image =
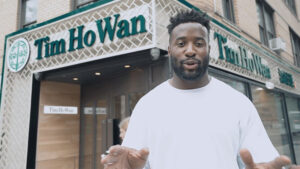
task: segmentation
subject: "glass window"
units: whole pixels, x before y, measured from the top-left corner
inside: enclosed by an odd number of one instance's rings
[[[297,164],[300,164],[300,103],[299,99],[291,97],[286,97],[286,102],[288,113],[288,114],[290,125],[292,136],[293,143],[296,159]]]
[[[246,92],[246,88],[244,83],[233,80],[232,80],[225,78],[219,77],[215,77],[218,79],[224,82],[233,88],[237,90],[245,95],[247,95]]]
[[[37,0],[23,0],[22,3],[22,26],[23,28],[32,24],[36,22],[37,20]]]
[[[267,46],[269,46],[269,40],[275,38],[275,32],[273,20],[273,11],[264,1],[260,0],[258,0],[257,3],[257,12],[259,28],[260,35],[260,39],[263,44]]]
[[[295,0],[284,0],[290,10],[296,15],[296,11]]]
[[[295,65],[299,66],[300,68],[300,39],[296,34],[295,32],[290,29],[290,33],[292,48],[294,57],[294,61]]]
[[[147,93],[144,92],[138,92],[134,93],[130,93],[129,96],[129,110],[131,114],[133,110],[138,101]]]
[[[114,118],[119,119],[124,119],[126,116],[126,96],[124,95],[118,95],[120,96],[115,96],[114,99],[114,114],[115,112]]]
[[[235,23],[234,15],[233,0],[223,0],[223,5],[224,17],[231,21],[231,22]]]
[[[76,0],[76,7],[79,8],[85,6],[94,2],[99,1],[97,0]]]
[[[234,80],[231,78],[227,78],[224,76],[211,72],[209,72],[209,76],[210,75],[217,79],[222,81],[230,86],[235,89],[247,96],[248,96],[247,93],[246,87],[245,83],[238,81]]]
[[[273,144],[281,155],[286,155],[290,157],[292,156],[291,151],[289,146],[289,142],[286,125],[286,121],[284,115],[283,99],[280,94],[275,93],[260,87],[256,86],[251,86],[251,91],[253,100],[252,100],[255,106],[259,113],[260,117],[269,136]]]

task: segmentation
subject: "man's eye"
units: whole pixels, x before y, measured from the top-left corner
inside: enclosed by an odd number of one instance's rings
[[[179,42],[176,44],[180,47],[184,46],[184,42]]]
[[[200,47],[204,45],[204,43],[198,42],[197,42],[194,44],[198,47]]]

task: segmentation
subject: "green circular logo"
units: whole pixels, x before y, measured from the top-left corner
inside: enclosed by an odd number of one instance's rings
[[[20,39],[15,40],[11,46],[10,46],[7,59],[8,68],[13,72],[17,72],[23,69],[27,62],[29,58],[30,48],[28,43],[26,39],[22,38],[18,38]]]

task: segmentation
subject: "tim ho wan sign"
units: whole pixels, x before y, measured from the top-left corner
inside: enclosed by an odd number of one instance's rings
[[[57,40],[53,40],[48,36],[35,40],[34,44],[37,50],[37,55],[36,59],[39,60],[68,52],[70,52],[84,48],[93,46],[97,42],[103,44],[107,38],[112,42],[116,36],[119,40],[120,39],[140,34],[147,32],[146,17],[142,14],[134,16],[130,18],[122,19],[122,14],[114,14],[116,15],[106,17],[102,19],[97,20],[94,22],[96,29],[92,29],[88,30],[85,25],[81,25],[74,28],[68,30],[69,35],[69,39],[64,39],[64,38]],[[141,9],[138,11],[142,11]]]

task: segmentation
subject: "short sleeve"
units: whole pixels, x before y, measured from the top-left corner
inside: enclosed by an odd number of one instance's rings
[[[253,104],[249,101],[248,100],[244,107],[244,112],[240,113],[241,117],[240,118],[240,125],[239,123],[240,128],[239,133],[240,131],[240,143],[239,150],[243,148],[245,148],[249,150],[252,155],[254,162],[257,163],[268,162],[273,160],[279,155],[277,151],[270,140],[265,129],[257,111]],[[239,155],[238,154],[237,160],[240,168],[244,168],[244,164],[241,159]]]

